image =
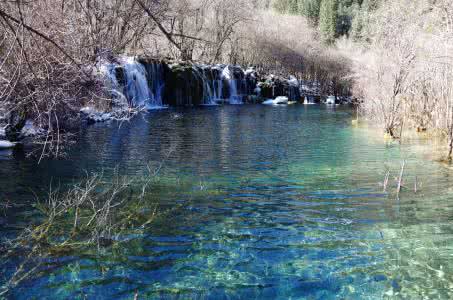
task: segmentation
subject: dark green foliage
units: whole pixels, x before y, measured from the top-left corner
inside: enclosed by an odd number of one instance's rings
[[[321,5],[319,19],[319,28],[325,42],[328,43],[333,43],[335,39],[337,32],[337,16],[338,0],[322,0]]]
[[[272,4],[273,8],[280,13],[287,14],[301,15],[309,19],[315,25],[319,24],[322,34],[327,42],[332,42],[336,36],[351,35],[355,39],[363,39],[364,27],[367,23],[369,13],[377,8],[380,0],[275,0]]]
[[[321,1],[319,0],[303,0],[305,1],[300,1],[299,6],[299,10],[301,14],[302,15],[308,18],[315,23],[319,22],[318,21],[320,8]]]

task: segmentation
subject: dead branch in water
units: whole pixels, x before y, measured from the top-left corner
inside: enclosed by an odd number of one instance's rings
[[[396,197],[399,199],[399,195],[401,190],[403,177],[405,165],[406,163],[404,160],[403,163],[402,163],[399,177],[398,182],[397,193]]]
[[[387,191],[387,187],[390,174],[390,171],[387,171],[387,172],[384,179],[383,184],[383,192],[386,192]]]
[[[116,172],[107,183],[104,173],[96,173],[88,176],[80,183],[74,185],[66,191],[62,191],[61,187],[54,188],[51,186],[46,201],[39,201],[37,206],[42,216],[42,221],[27,228],[16,238],[2,243],[1,247],[6,249],[1,256],[2,263],[6,263],[12,258],[23,257],[23,260],[5,285],[0,287],[0,297],[6,295],[13,288],[29,277],[40,267],[42,259],[60,253],[73,253],[82,251],[88,248],[108,248],[127,241],[127,234],[140,230],[152,223],[157,214],[157,206],[151,197],[150,182],[156,176],[159,171],[155,171],[145,182],[136,182],[126,177],[121,176]]]
[[[406,185],[405,187],[404,180],[407,162],[405,160],[401,162],[401,166],[398,172],[398,176],[394,176],[395,187],[394,185],[396,197],[398,200],[401,193],[403,189],[409,190],[409,187]],[[389,181],[391,174],[390,170],[387,170],[381,183],[379,183],[383,188],[383,192],[386,193],[390,193],[393,191],[392,190],[389,186]],[[420,186],[418,176],[414,176],[413,190],[415,194],[417,194],[419,190]]]

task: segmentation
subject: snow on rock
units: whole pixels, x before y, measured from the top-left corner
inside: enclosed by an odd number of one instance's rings
[[[85,107],[80,110],[80,111],[86,118],[89,122],[93,123],[104,122],[112,119],[112,115],[109,113],[99,111],[92,107]]]
[[[278,97],[274,99],[270,99],[263,102],[263,104],[268,105],[275,105],[288,104],[288,97],[284,96],[278,96]]]
[[[288,83],[290,85],[295,87],[299,87],[299,82],[296,77],[295,77],[291,75],[289,78]]]
[[[5,127],[1,127],[0,125],[0,138],[3,137],[7,136],[6,135],[5,131]]]
[[[98,112],[95,108],[91,107],[90,107],[86,106],[88,107],[84,107],[79,111],[82,113],[88,115],[93,114]]]
[[[228,66],[224,68],[222,72],[222,78],[227,80],[231,80],[234,79],[233,74],[230,69],[229,66]]]
[[[256,70],[252,67],[250,67],[244,72],[246,76],[249,76],[253,78],[256,78]]]
[[[17,144],[6,140],[0,140],[0,149],[10,149],[15,147],[16,145]]]
[[[34,125],[33,121],[29,120],[27,120],[24,127],[22,128],[21,133],[21,137],[29,137],[38,135],[42,133],[43,133],[43,129],[38,127]]]
[[[279,104],[287,104],[288,102],[288,97],[284,96],[279,96],[273,100],[276,102],[274,103]]]
[[[335,105],[335,96],[328,96],[325,102],[327,104],[331,105]]]

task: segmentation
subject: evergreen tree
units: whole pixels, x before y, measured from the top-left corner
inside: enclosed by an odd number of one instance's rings
[[[273,0],[272,5],[273,9],[283,14],[301,15],[309,19],[316,27],[318,25],[324,39],[328,43],[333,43],[336,37],[344,35],[349,35],[356,39],[363,39],[367,28],[367,24],[369,16],[369,12],[374,10],[382,0]]]
[[[300,14],[310,19],[313,23],[317,24],[319,16],[321,0],[299,0],[299,10]]]
[[[322,0],[320,9],[319,20],[319,28],[325,42],[328,43],[333,43],[335,39],[336,35],[337,23],[337,18],[338,0]]]
[[[283,14],[288,12],[289,8],[289,0],[274,0],[272,3],[272,8],[278,12]]]
[[[350,36],[356,41],[362,40],[363,41],[367,41],[369,33],[369,29],[370,29],[368,25],[370,20],[370,15],[373,10],[377,9],[379,4],[379,0],[364,0],[360,5],[356,5],[353,10],[353,16],[352,23],[350,31]]]
[[[288,3],[288,12],[291,14],[297,14],[299,13],[298,4],[298,0],[289,0]]]

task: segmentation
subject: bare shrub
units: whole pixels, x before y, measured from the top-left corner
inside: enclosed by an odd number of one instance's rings
[[[363,100],[362,110],[366,116],[382,124],[385,131],[393,137],[397,136],[395,129],[404,125],[422,131],[429,130],[433,133],[445,136],[449,142],[450,149],[448,157],[451,159],[453,119],[452,103],[453,99],[453,88],[451,84],[453,77],[453,58],[450,54],[453,49],[453,34],[452,27],[453,9],[448,1],[435,1],[420,0],[416,1],[384,1],[379,8],[370,17],[371,22],[367,31],[371,34],[369,43],[347,46],[345,42],[339,46],[345,54],[354,59],[355,85],[355,91]]]
[[[93,102],[102,107],[109,107],[109,94],[105,91],[103,83],[94,71],[97,56],[109,53],[120,53],[138,47],[138,42],[148,30],[152,30],[156,25],[151,23],[136,2],[103,0],[91,1],[59,1],[55,0],[39,1],[1,1],[0,3],[0,28],[2,28],[0,47],[2,55],[0,59],[0,105],[6,110],[5,114],[10,126],[11,138],[15,139],[14,132],[20,131],[25,119],[32,120],[34,125],[44,130],[44,134],[38,137],[38,143],[43,145],[42,156],[49,154],[59,157],[63,143],[78,125],[78,111],[86,102]],[[161,5],[149,4],[150,8],[160,15]]]

